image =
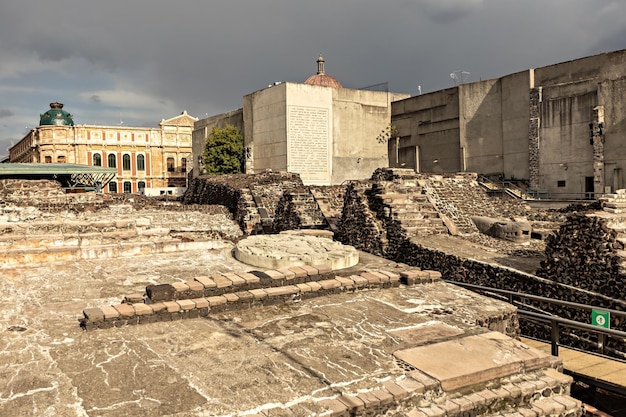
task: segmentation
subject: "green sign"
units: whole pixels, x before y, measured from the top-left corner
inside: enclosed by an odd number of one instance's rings
[[[610,312],[601,310],[597,310],[593,309],[592,312],[592,325],[600,327],[609,329],[610,327]]]

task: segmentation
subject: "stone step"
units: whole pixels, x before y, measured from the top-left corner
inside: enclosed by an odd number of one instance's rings
[[[97,244],[118,243],[122,241],[127,241],[151,239],[161,239],[169,235],[171,229],[161,228],[153,228],[144,230],[126,229],[102,232],[70,233],[25,234],[8,234],[0,235],[0,250],[41,247],[81,246],[87,246]]]
[[[0,251],[0,263],[5,267],[14,267],[24,265],[37,265],[58,262],[66,262],[83,259],[101,259],[160,253],[221,247],[225,243],[216,241],[207,241],[185,242],[179,239],[170,238],[166,239],[103,244],[50,246],[46,247],[9,249]]]

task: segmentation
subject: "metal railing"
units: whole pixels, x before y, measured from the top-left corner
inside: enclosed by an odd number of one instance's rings
[[[607,337],[613,337],[626,343],[626,332],[595,326],[591,324],[576,321],[549,314],[534,312],[524,308],[529,306],[520,302],[516,302],[516,298],[522,300],[529,300],[592,312],[591,311],[597,309],[607,312],[613,317],[617,317],[626,318],[626,312],[617,310],[596,307],[588,305],[549,298],[506,290],[482,286],[455,281],[445,280],[446,282],[473,290],[479,291],[488,295],[502,295],[498,299],[503,299],[518,307],[518,316],[525,317],[537,321],[545,322],[550,324],[551,344],[551,354],[558,357],[558,348],[560,344],[560,328],[563,327],[586,331],[598,335],[597,352],[582,350],[592,354],[599,354],[611,359],[626,362],[626,360],[611,356],[607,356],[605,350]]]

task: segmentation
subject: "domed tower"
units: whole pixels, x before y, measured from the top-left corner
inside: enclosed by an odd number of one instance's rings
[[[317,74],[310,76],[304,83],[304,84],[321,86],[337,88],[342,88],[341,83],[335,78],[325,73],[324,65],[325,63],[324,59],[322,55],[320,55],[317,60],[318,67]]]
[[[70,126],[74,126],[74,122],[71,114],[64,110],[63,109],[63,103],[54,102],[50,104],[50,109],[44,113],[40,115],[40,126],[47,125]]]

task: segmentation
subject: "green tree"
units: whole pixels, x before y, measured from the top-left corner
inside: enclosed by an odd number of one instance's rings
[[[214,127],[206,140],[205,148],[203,154],[203,166],[207,173],[215,175],[220,174],[233,174],[243,172],[244,157],[243,150],[243,137],[237,128],[231,125],[227,125],[222,128],[218,127]]]

